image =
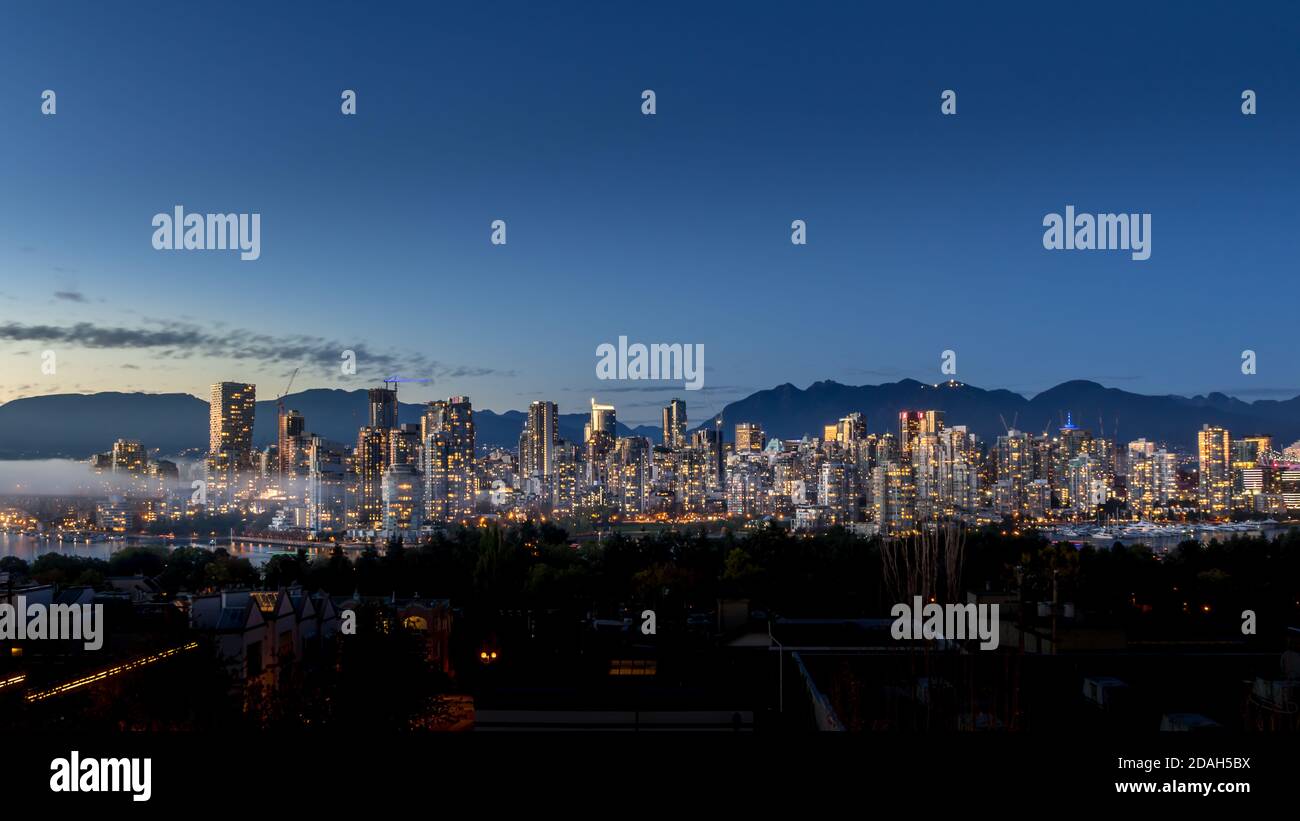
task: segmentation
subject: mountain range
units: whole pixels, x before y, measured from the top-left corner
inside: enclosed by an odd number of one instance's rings
[[[820,435],[823,426],[855,411],[865,414],[870,432],[897,431],[897,415],[901,410],[935,409],[944,411],[947,425],[964,425],[989,442],[1009,426],[1036,433],[1062,426],[1068,413],[1076,425],[1124,442],[1143,437],[1186,449],[1195,445],[1196,431],[1205,423],[1221,425],[1236,435],[1271,433],[1279,447],[1300,439],[1300,398],[1246,402],[1217,392],[1203,396],[1141,395],[1083,380],[1067,381],[1031,398],[1003,389],[988,390],[956,382],[932,385],[906,379],[879,385],[850,386],[830,381],[816,382],[803,390],[787,383],[732,402],[699,426],[708,426],[720,417],[729,433],[737,422],[758,422],[769,437],[792,438]],[[191,395],[103,392],[92,394],[59,394],[17,399],[0,405],[0,458],[83,458],[108,450],[116,438],[138,439],[149,449],[165,456],[207,450],[208,403]],[[312,389],[285,396],[285,406],[304,413],[308,431],[345,443],[355,442],[357,429],[369,418],[365,390]],[[475,410],[477,443],[491,447],[516,447],[524,421],[524,411]],[[254,439],[259,447],[275,442],[276,401],[267,399],[256,404]],[[587,413],[560,414],[559,435],[571,441],[580,441]],[[619,436],[644,435],[659,443],[660,428],[649,426],[632,428],[619,424]],[[401,402],[398,421],[417,422],[424,406]]]

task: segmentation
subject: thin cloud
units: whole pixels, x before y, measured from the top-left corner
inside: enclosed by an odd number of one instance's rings
[[[80,303],[84,303],[88,301],[83,293],[76,291],[56,291],[54,295],[56,299]]]
[[[0,324],[0,340],[25,342],[60,343],[76,347],[106,350],[155,350],[154,357],[185,360],[193,356],[230,359],[270,367],[316,362],[328,373],[338,374],[344,350],[355,354],[358,371],[406,374],[439,378],[464,378],[488,376],[513,377],[516,373],[487,367],[448,364],[417,354],[375,350],[356,342],[346,343],[308,335],[279,336],[236,330],[214,333],[192,324],[154,320],[155,328],[110,327],[84,322],[63,326],[9,322]]]

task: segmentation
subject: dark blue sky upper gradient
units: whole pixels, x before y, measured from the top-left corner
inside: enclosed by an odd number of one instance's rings
[[[504,410],[544,397],[577,411],[593,394],[617,404],[621,420],[653,421],[666,398],[685,395],[694,420],[755,389],[829,379],[860,385],[909,377],[938,382],[939,352],[954,348],[961,380],[1031,394],[1072,377],[1148,393],[1227,391],[1246,398],[1300,393],[1300,361],[1294,354],[1300,175],[1300,7],[1290,3],[888,4],[844,3],[462,4],[131,4],[5,3],[0,27],[0,323],[148,328],[180,321],[216,334],[320,338],[323,349],[350,347],[442,362],[436,385],[404,387],[404,400],[468,393],[478,406]],[[257,381],[261,397],[274,396],[294,364],[184,350],[67,348],[58,380],[40,379],[37,341],[0,339],[0,399],[59,390],[145,389],[198,392],[217,378]],[[708,369],[703,396],[669,383],[598,383],[595,346],[625,334],[634,341],[704,343]],[[153,251],[151,217],[179,203],[193,210],[262,213],[262,257]],[[1042,217],[1070,204],[1082,211],[1151,212],[1152,259],[1138,263],[1124,253],[1044,251]],[[352,383],[334,379],[334,360],[307,357],[296,387],[369,384],[385,376],[362,361]],[[358,90],[358,117],[339,114],[341,89]],[[508,220],[509,245],[489,245],[489,222]],[[1240,115],[1241,89],[1259,93],[1259,115]],[[806,219],[810,244],[791,246],[789,223]],[[957,90],[958,116],[941,117],[939,93]],[[39,114],[42,89],[58,91],[58,115]],[[1258,351],[1259,375],[1240,374],[1242,349]],[[640,115],[641,90],[658,92],[658,115]]]

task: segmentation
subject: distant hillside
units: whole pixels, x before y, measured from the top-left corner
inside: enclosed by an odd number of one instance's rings
[[[209,404],[188,394],[111,393],[69,394],[23,398],[0,405],[0,458],[85,458],[94,453],[107,451],[116,438],[136,439],[166,455],[208,447]],[[303,412],[308,431],[345,443],[355,443],[358,428],[369,420],[366,390],[311,389],[286,396],[285,407]],[[488,410],[474,411],[477,443],[490,447],[516,447],[525,421],[524,411],[495,412]],[[255,446],[262,447],[275,442],[277,409],[275,399],[256,403],[254,431]],[[561,436],[572,441],[581,441],[587,414],[562,414],[558,421]],[[421,404],[399,403],[399,422],[418,422],[425,406]],[[619,435],[658,435],[657,428],[637,433],[620,424]]]
[[[1268,433],[1282,446],[1300,439],[1300,398],[1246,402],[1217,393],[1193,397],[1140,395],[1086,381],[1067,381],[1030,399],[1006,390],[988,390],[958,383],[935,386],[911,380],[872,386],[849,386],[825,380],[801,389],[787,383],[728,404],[721,413],[728,439],[736,422],[758,422],[769,436],[788,438],[819,434],[823,426],[855,410],[864,413],[872,432],[897,431],[897,412],[909,409],[945,410],[948,425],[964,424],[988,441],[1003,432],[1003,423],[1036,433],[1059,427],[1068,411],[1077,425],[1127,441],[1142,437],[1190,448],[1202,423],[1222,424],[1235,434]],[[166,455],[207,447],[208,403],[187,394],[110,393],[53,395],[20,399],[0,405],[0,458],[84,457],[107,450],[116,438],[134,438]],[[355,442],[357,430],[369,417],[365,390],[313,389],[286,396],[286,407],[303,412],[309,431],[343,442]],[[525,416],[523,411],[475,411],[478,444],[492,447],[516,447]],[[276,402],[267,399],[256,406],[255,441],[259,447],[275,441]],[[560,435],[571,441],[581,441],[586,414],[573,412],[559,416]],[[401,422],[417,422],[424,406],[402,402],[398,411]],[[647,426],[633,430],[619,424],[619,436],[641,435],[660,442],[659,428]]]
[[[1062,383],[1030,399],[1006,390],[987,390],[960,383],[945,383],[935,386],[909,379],[876,386],[848,386],[830,381],[817,382],[802,390],[789,384],[763,391],[727,405],[719,414],[729,432],[737,422],[758,422],[769,437],[797,438],[805,434],[817,435],[822,426],[854,411],[863,412],[871,432],[897,432],[898,412],[911,409],[936,409],[945,411],[947,425],[965,425],[987,441],[1005,432],[1003,424],[1036,434],[1060,427],[1068,412],[1076,425],[1126,441],[1144,437],[1186,448],[1194,446],[1197,432],[1204,423],[1223,425],[1235,435],[1270,433],[1282,446],[1300,439],[1300,396],[1286,401],[1264,400],[1248,403],[1217,393],[1189,398],[1173,395],[1151,396],[1132,393],[1081,380]]]

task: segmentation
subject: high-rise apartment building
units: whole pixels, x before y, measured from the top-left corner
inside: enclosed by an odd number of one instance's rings
[[[1223,428],[1206,424],[1198,433],[1199,484],[1198,489],[1198,503],[1203,514],[1221,516],[1228,512],[1231,499],[1231,456],[1229,432]]]
[[[680,449],[686,447],[686,434],[687,422],[686,405],[683,399],[673,399],[662,411],[663,445],[670,449]]]
[[[550,479],[555,472],[556,458],[556,448],[559,441],[558,428],[558,409],[556,403],[547,401],[533,401],[529,407],[519,445],[519,474],[525,478],[538,477],[544,480]]]
[[[143,446],[138,440],[118,439],[114,443],[111,453],[111,469],[114,474],[127,474],[133,476],[144,476],[147,470],[147,455]]]
[[[252,464],[254,416],[256,399],[255,385],[231,382],[223,382],[212,385],[210,399],[210,427],[209,456],[223,455],[223,461],[238,469],[250,468]]]
[[[302,413],[296,410],[289,410],[278,417],[277,446],[277,473],[282,477],[295,475],[300,453],[305,449],[305,419]]]
[[[430,402],[422,420],[423,441],[422,468],[424,476],[426,517],[431,521],[443,523],[462,521],[474,514],[477,486],[475,467],[475,432],[472,405],[468,397],[456,396],[444,401]]]
[[[363,530],[379,530],[383,523],[383,502],[382,498],[383,476],[389,465],[388,459],[390,452],[387,429],[366,426],[359,429],[357,445],[353,453],[353,469],[356,476],[357,490],[356,527]]]
[[[368,390],[369,406],[369,426],[377,429],[388,430],[398,428],[398,412],[397,393],[395,389],[387,388],[372,388]]]

